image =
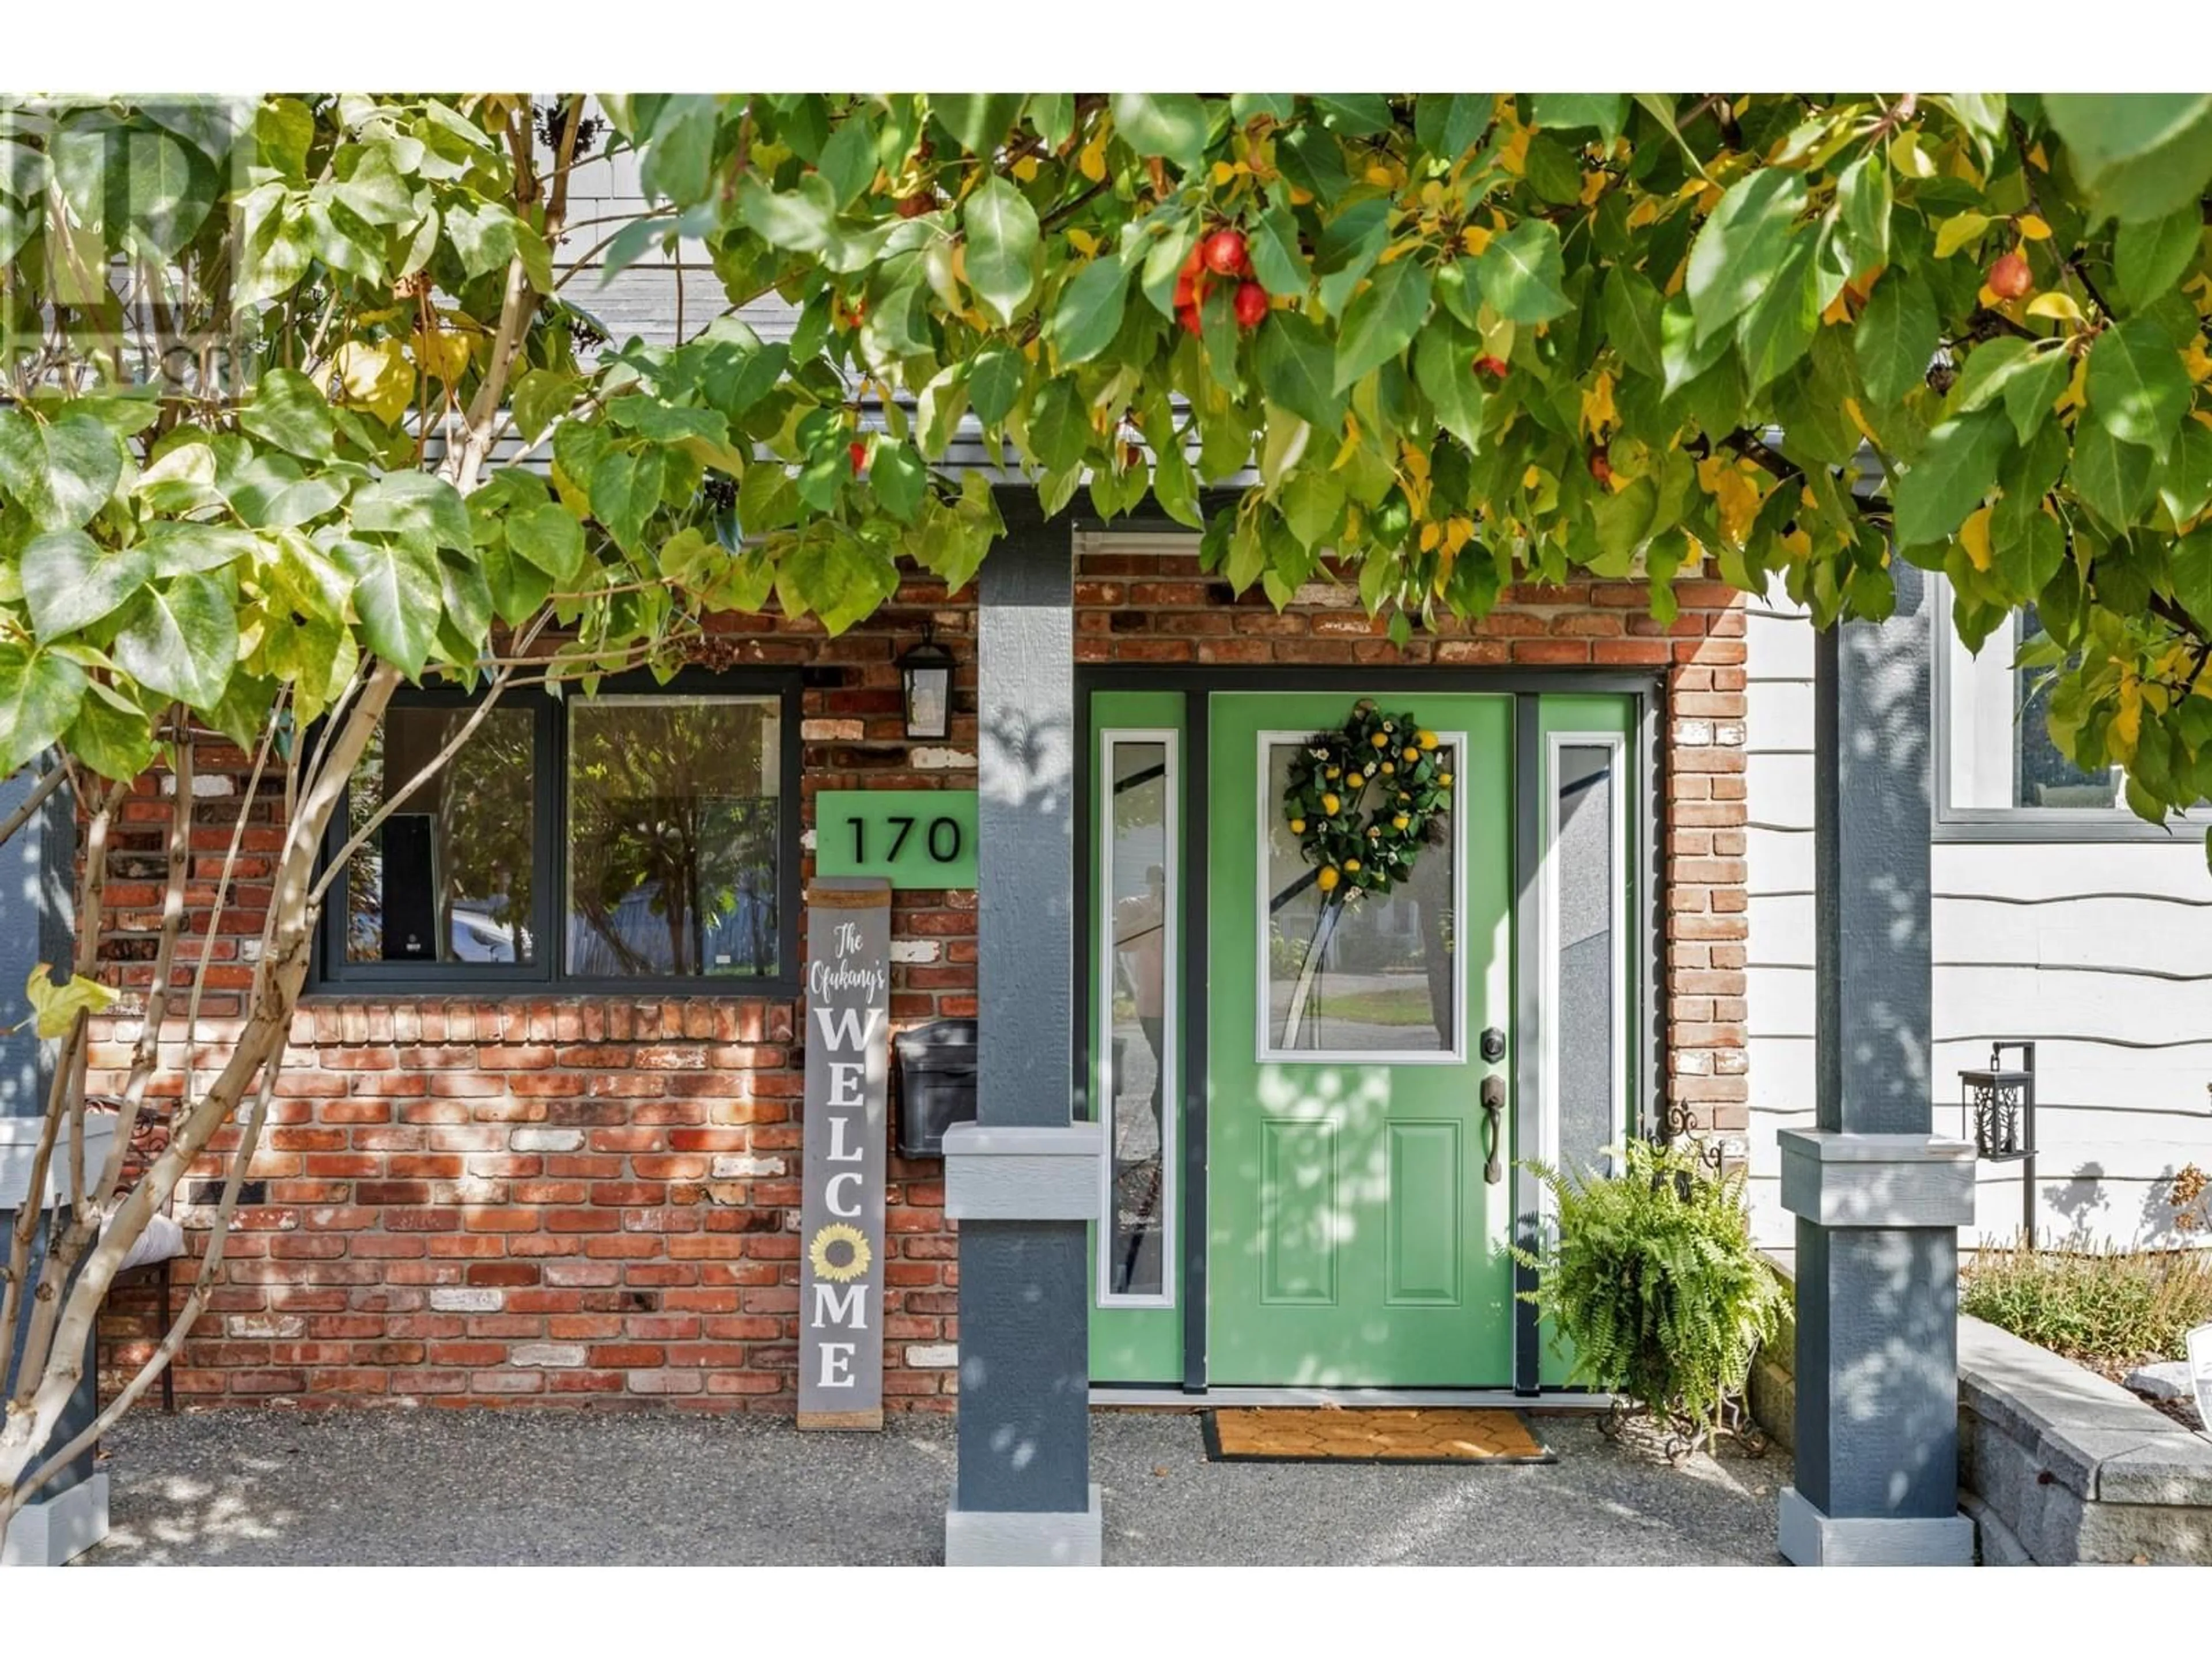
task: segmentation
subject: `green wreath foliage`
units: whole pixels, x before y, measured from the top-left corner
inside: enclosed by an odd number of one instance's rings
[[[1286,824],[1299,839],[1303,858],[1317,867],[1316,881],[1327,901],[1348,902],[1367,893],[1386,895],[1412,874],[1421,847],[1440,842],[1453,783],[1448,750],[1409,713],[1384,714],[1371,700],[1361,699],[1342,729],[1316,732],[1293,759],[1282,803]]]
[[[1553,1351],[1571,1354],[1571,1381],[1628,1395],[1703,1438],[1717,1427],[1723,1407],[1743,1389],[1757,1348],[1777,1334],[1788,1305],[1787,1293],[1752,1245],[1741,1169],[1717,1176],[1701,1164],[1695,1146],[1631,1139],[1617,1153],[1617,1174],[1565,1176],[1549,1166],[1531,1165],[1556,1199],[1557,1231],[1540,1255],[1516,1248],[1516,1261],[1540,1273],[1536,1289],[1519,1293],[1552,1322]]]

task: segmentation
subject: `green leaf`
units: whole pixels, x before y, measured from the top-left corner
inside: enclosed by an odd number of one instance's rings
[[[141,546],[120,550],[102,547],[80,530],[49,532],[30,542],[21,555],[21,580],[36,636],[43,644],[82,629],[118,609],[152,578],[152,561]]]
[[[1024,94],[988,93],[981,94],[929,94],[930,110],[968,153],[988,158],[1003,141],[1023,108]]]
[[[113,646],[113,657],[121,667],[148,689],[177,699],[200,712],[213,709],[221,700],[236,661],[239,641],[237,617],[228,589],[211,574],[190,574],[175,579],[167,588],[142,591]]]
[[[2088,410],[2113,436],[2124,443],[2143,446],[2162,461],[2167,455],[2176,428],[2191,407],[2193,389],[2179,356],[2161,330],[2146,319],[2133,319],[2100,333],[2088,356],[2085,389]]]
[[[1780,267],[1788,251],[1791,223],[1807,203],[1807,187],[1803,175],[1778,167],[1762,167],[1729,189],[1705,222],[1691,247],[1686,287],[1700,341],[1709,338],[1741,314],[1759,296]]]
[[[0,775],[11,775],[62,736],[75,719],[87,691],[87,677],[76,664],[51,651],[0,642]]]
[[[1304,294],[1311,282],[1311,266],[1301,247],[1296,219],[1286,201],[1273,201],[1253,226],[1248,245],[1255,277],[1271,295]]]
[[[123,452],[114,434],[92,415],[74,413],[45,424],[14,410],[0,409],[0,496],[13,497],[40,530],[74,530],[86,525],[108,500],[122,476]]]
[[[1048,330],[1062,364],[1073,365],[1095,357],[1111,343],[1122,322],[1129,273],[1119,259],[1107,255],[1088,262],[1061,290]]]
[[[1798,238],[1765,294],[1742,315],[1737,336],[1749,392],[1757,392],[1798,362],[1808,349],[1820,323],[1814,267],[1814,245],[1810,238]]]
[[[1441,319],[1422,331],[1414,354],[1415,379],[1434,409],[1438,422],[1472,449],[1481,447],[1481,427],[1486,396],[1472,368],[1476,354],[1473,342],[1455,327]]]
[[[228,526],[172,520],[151,523],[139,545],[152,560],[152,577],[160,578],[209,571],[256,556],[263,544],[252,532]]]
[[[377,477],[354,495],[351,518],[356,531],[385,532],[422,542],[425,545],[465,550],[473,543],[465,499],[449,482],[428,473],[404,471]]]
[[[2202,629],[2212,633],[2212,527],[2197,531],[2175,544],[2169,560],[2174,598]]]
[[[994,174],[963,204],[963,221],[968,240],[965,275],[985,308],[1004,324],[1011,324],[1033,291],[1039,232],[1037,216],[1025,198],[1010,182]]]
[[[1876,284],[1871,298],[1853,328],[1854,343],[1862,376],[1869,396],[1879,404],[1895,404],[1924,380],[1938,345],[1941,325],[1933,296],[1923,280],[1911,271],[1893,270]]]
[[[1889,171],[1878,149],[1870,149],[1844,169],[1837,182],[1838,223],[1855,270],[1865,270],[1887,263],[1890,253],[1890,222],[1893,203]]]
[[[785,609],[793,615],[815,614],[834,638],[870,614],[896,592],[899,572],[890,555],[840,526],[824,522],[816,525],[778,564],[775,591]]]
[[[2036,354],[2003,380],[2002,392],[2004,406],[2021,444],[2027,443],[2050,417],[2056,401],[2063,390],[2070,373],[2070,362],[2063,349]]]
[[[1595,131],[1608,149],[1618,138],[1626,122],[1629,100],[1626,94],[1544,93],[1532,95],[1532,121],[1538,128]]]
[[[1899,544],[1910,547],[1941,541],[1953,534],[1996,484],[1999,465],[2009,440],[2008,425],[1998,410],[1989,410],[1937,425],[1917,459],[1899,481],[1896,494],[1896,533]]]
[[[519,434],[526,444],[535,444],[560,416],[572,408],[585,383],[580,376],[550,369],[531,369],[515,382],[510,400]]]
[[[1338,343],[1333,384],[1340,393],[1369,372],[1401,356],[1427,315],[1432,278],[1428,268],[1409,256],[1382,268],[1368,288],[1354,297],[1346,312]]]
[[[2162,218],[2202,199],[2212,173],[2212,94],[2045,94],[2043,109],[2063,140],[2075,173],[2090,196],[2099,216],[2115,216],[2124,223]]]
[[[252,401],[240,412],[240,424],[248,432],[283,450],[307,459],[328,459],[334,453],[335,422],[329,403],[313,381],[295,371],[279,368],[265,371],[256,386]]]
[[[363,641],[374,653],[400,668],[410,681],[419,681],[428,656],[442,611],[443,598],[437,558],[428,549],[408,543],[373,543],[348,539],[335,550],[339,564],[354,578],[354,601]]]
[[[2202,249],[2203,226],[2202,207],[2194,200],[2172,214],[2155,219],[2121,223],[2114,240],[2114,267],[2122,296],[2137,310],[2166,295],[2196,262]]]
[[[1659,321],[1662,368],[1664,371],[1663,394],[1670,398],[1681,389],[1699,380],[1725,356],[1732,342],[1724,333],[1700,341],[1686,296],[1679,293],[1662,307]]]
[[[927,471],[920,456],[908,445],[879,441],[869,470],[869,482],[878,500],[890,514],[902,523],[913,523],[927,489]]]
[[[507,544],[514,553],[556,581],[568,582],[575,577],[584,561],[586,548],[581,526],[562,505],[547,501],[512,514],[506,520]]]
[[[443,640],[457,637],[470,647],[470,659],[481,649],[488,635],[494,609],[492,595],[480,562],[472,555],[465,556],[448,552],[441,554],[437,559],[445,631],[440,635]]]
[[[1003,343],[988,346],[976,355],[970,364],[967,380],[968,406],[985,427],[996,428],[1018,402],[1026,377],[1028,363],[1018,350]]]
[[[837,125],[822,150],[817,168],[831,187],[835,205],[841,210],[851,205],[872,181],[878,170],[874,131],[865,110],[856,110]]]
[[[250,526],[264,530],[290,528],[322,516],[345,499],[346,484],[331,476],[308,476],[295,460],[283,454],[258,454],[218,481],[234,511]]]
[[[64,740],[70,753],[100,775],[118,782],[137,779],[152,765],[158,753],[149,721],[137,706],[115,690],[93,681]]]
[[[1505,234],[1492,237],[1474,262],[1482,298],[1504,319],[1519,324],[1544,323],[1572,309],[1564,291],[1565,270],[1559,231],[1547,219],[1523,218]]]
[[[1164,156],[1185,173],[1195,172],[1202,166],[1209,125],[1200,97],[1187,94],[1115,94],[1110,99],[1115,126],[1125,140],[1141,155]]]
[[[1664,304],[1655,286],[1643,273],[1627,265],[1616,265],[1607,274],[1602,304],[1602,318],[1607,343],[1614,347],[1628,367],[1655,380],[1664,380],[1666,372],[1660,320]]]
[[[2155,458],[2148,448],[2121,441],[2100,422],[2081,422],[2076,428],[2073,460],[2068,474],[2078,498],[2101,519],[2107,528],[2117,531],[2132,525],[2151,501],[2155,486]]]
[[[719,124],[718,100],[704,94],[671,95],[657,112],[647,143],[642,146],[641,185],[648,195],[682,203],[695,202],[706,193]]]
[[[2185,423],[2167,467],[2161,470],[2157,490],[2161,505],[2176,525],[2186,524],[2212,506],[2212,431],[2193,421]]]
[[[1091,430],[1084,401],[1072,380],[1057,376],[1047,381],[1038,393],[1030,410],[1026,441],[1030,454],[1048,471],[1057,471],[1073,467],[1081,460],[1089,446]]]
[[[1335,357],[1327,336],[1310,319],[1293,310],[1273,312],[1257,331],[1254,357],[1265,398],[1291,410],[1333,440],[1342,430],[1345,400],[1334,385]]]

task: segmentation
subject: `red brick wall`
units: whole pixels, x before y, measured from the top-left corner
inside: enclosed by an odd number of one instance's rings
[[[300,1012],[272,1117],[215,1297],[178,1367],[185,1400],[491,1403],[647,1401],[788,1411],[793,1403],[798,1284],[797,1170],[803,1060],[794,1004],[773,1000],[546,996],[317,996]],[[1512,664],[1665,669],[1670,710],[1667,835],[1670,1094],[1702,1127],[1740,1138],[1745,1130],[1743,613],[1720,584],[1684,581],[1678,618],[1656,624],[1626,583],[1516,591],[1486,623],[1393,646],[1344,588],[1317,583],[1285,614],[1203,577],[1188,544],[1146,538],[1081,548],[1076,656],[1084,662]],[[925,580],[841,640],[771,616],[727,619],[714,659],[805,667],[804,795],[837,787],[974,787],[974,600]],[[957,1243],[944,1218],[941,1164],[890,1162],[885,1389],[890,1404],[946,1407],[955,1383]],[[894,903],[893,1015],[901,1022],[975,1014],[973,893],[908,892]],[[114,852],[110,972],[137,990],[149,977],[167,804],[149,781]],[[227,1019],[249,974],[238,949],[258,932],[282,796],[266,785],[219,938],[209,1014]],[[951,740],[908,749],[895,658],[928,618],[955,648],[962,690]],[[106,1328],[109,1386],[151,1351],[156,1324],[147,1292],[119,1295]],[[202,930],[233,820],[235,793],[209,795],[195,842],[195,913]],[[125,1033],[111,1030],[95,1048],[94,1088],[113,1087],[127,1059]],[[245,757],[208,749],[202,770],[242,787]],[[197,1243],[206,1219],[189,1187],[179,1209]],[[177,1091],[180,1042],[157,1090]]]

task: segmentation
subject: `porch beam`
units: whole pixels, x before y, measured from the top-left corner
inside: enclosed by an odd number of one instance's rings
[[[1932,647],[1937,618],[1925,578],[1902,562],[1894,564],[1898,608],[1887,622],[1844,623],[1818,636],[1815,648],[1816,1129],[1782,1132],[1783,1200],[1796,1217],[1796,1480],[1780,1498],[1779,1551],[1796,1565],[1966,1565],[1973,1559],[1973,1525],[1957,1511],[1957,1227],[1972,1220],[1971,1146],[1933,1134],[1930,827],[1932,821]]]

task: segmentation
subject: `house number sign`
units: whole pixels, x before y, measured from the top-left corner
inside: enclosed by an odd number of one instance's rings
[[[816,868],[823,875],[881,877],[898,889],[963,889],[976,885],[976,791],[918,790],[823,791],[816,798]]]
[[[828,878],[813,881],[807,892],[799,1369],[797,1423],[801,1429],[874,1430],[882,1428],[883,1284],[889,1000],[890,884],[879,878]]]

